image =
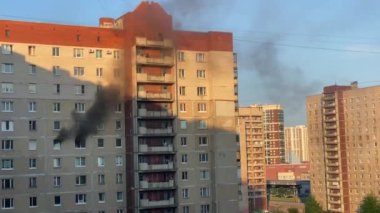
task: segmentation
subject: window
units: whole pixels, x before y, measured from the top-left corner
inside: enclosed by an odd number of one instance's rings
[[[206,105],[207,107],[206,103],[198,103],[197,107],[198,105],[198,112],[206,112],[207,110],[207,109]]]
[[[105,165],[105,161],[104,157],[98,157],[97,159],[98,167],[104,167]]]
[[[60,94],[61,89],[61,85],[59,84],[55,84],[55,92],[56,94]]]
[[[54,176],[53,179],[53,186],[56,187],[60,187],[61,185],[61,177],[59,176]]]
[[[181,179],[184,180],[188,180],[188,172],[187,171],[183,171],[181,174]]]
[[[116,176],[116,184],[122,184],[123,182],[123,174],[121,173],[117,173]]]
[[[75,148],[80,149],[85,149],[86,147],[86,140],[82,138],[76,138],[74,142],[75,146]]]
[[[57,65],[53,66],[52,71],[54,76],[58,76],[61,75],[60,68],[60,66],[55,66]]]
[[[115,126],[116,130],[120,130],[122,125],[121,126],[121,122],[122,121],[118,120],[115,122]]]
[[[61,141],[59,140],[53,140],[53,150],[60,150],[61,148]]]
[[[116,201],[119,202],[123,201],[123,192],[117,192],[116,195]]]
[[[85,113],[85,103],[75,103],[75,111],[78,113]]]
[[[181,162],[183,163],[187,163],[188,162],[188,158],[187,154],[182,154],[181,157]]]
[[[4,139],[2,140],[1,141],[1,150],[13,150],[13,144],[14,144],[12,139]]]
[[[196,62],[205,62],[205,57],[204,53],[196,53]]]
[[[84,76],[84,67],[74,67],[74,76]]]
[[[37,125],[36,120],[29,120],[29,131],[37,131]]]
[[[60,130],[61,128],[60,121],[54,121],[53,124],[53,130]]]
[[[29,177],[29,188],[37,188],[37,177]]]
[[[1,166],[2,170],[13,170],[14,166],[13,161],[13,159],[2,159],[2,164]]]
[[[98,194],[98,202],[101,203],[105,203],[105,193],[103,192],[99,193]]]
[[[204,70],[197,70],[197,78],[200,79],[204,79],[206,76],[206,71]]]
[[[102,50],[98,49],[96,51],[96,58],[102,58]]]
[[[207,121],[203,120],[200,120],[199,123],[199,129],[206,129],[207,127]]]
[[[36,89],[36,84],[34,83],[29,83],[28,88],[28,92],[31,93],[36,93],[37,87]]]
[[[200,189],[200,193],[201,197],[206,198],[204,197],[209,197],[209,188],[207,187],[201,187]]]
[[[75,160],[75,167],[84,167],[86,166],[86,162],[85,157],[76,157]]]
[[[104,185],[105,183],[105,175],[103,174],[99,174],[98,177],[98,184],[100,185]]]
[[[37,159],[33,158],[32,158],[30,159],[29,160],[29,169],[36,169],[37,167]]]
[[[123,164],[123,157],[121,156],[116,156],[115,161],[116,166],[122,166]]]
[[[5,36],[8,37],[10,36],[10,30],[9,29],[5,29]]]
[[[114,49],[113,54],[114,59],[119,59],[120,57],[120,52],[116,50],[115,51]]]
[[[180,141],[181,146],[187,146],[187,137],[182,137],[181,136]]]
[[[186,112],[186,103],[180,103],[179,108],[180,108],[180,112]]]
[[[120,70],[118,69],[114,69],[113,71],[115,79],[116,77],[120,77]]]
[[[54,158],[53,161],[53,167],[56,168],[60,168],[61,166],[61,158]]]
[[[2,93],[13,93],[14,91],[14,84],[12,83],[1,83],[2,89]]]
[[[187,121],[183,120],[180,120],[180,128],[182,129],[186,129],[187,127]]]
[[[200,96],[206,96],[206,87],[197,87],[197,95]]]
[[[75,94],[77,95],[81,95],[85,94],[85,85],[75,85]]]
[[[102,77],[103,75],[103,68],[96,68],[96,76],[98,77]]]
[[[102,122],[101,124],[97,124],[97,130],[104,130],[104,125]]]
[[[200,153],[199,156],[199,161],[202,163],[208,162],[208,153]]]
[[[13,73],[13,64],[11,63],[2,63],[1,66],[1,72],[4,73],[10,74]]]
[[[98,148],[104,148],[104,139],[102,138],[98,138],[97,140],[97,144]]]
[[[207,146],[208,144],[208,138],[205,136],[201,136],[197,139],[199,140],[199,145],[202,146]]]
[[[28,142],[28,150],[32,151],[37,150],[37,140],[33,139],[30,139]]]
[[[76,39],[79,43],[80,39],[80,34],[77,34],[76,37]]]
[[[200,173],[200,179],[203,180],[209,180],[209,171],[207,170],[201,170]]]
[[[81,176],[76,176],[75,181],[76,185],[79,186],[86,185],[86,175],[79,175]]]
[[[189,208],[189,206],[183,206],[182,210],[183,208],[183,211],[181,212],[186,213],[190,213]]]
[[[2,44],[1,47],[2,54],[12,54],[13,50],[13,46],[9,44]]]
[[[28,103],[28,108],[29,112],[36,112],[37,110],[37,103],[34,101]]]
[[[118,209],[117,208],[116,213],[123,213],[123,209]]]
[[[178,72],[178,77],[181,78],[185,78],[185,70],[183,69],[179,69]]]
[[[32,56],[36,55],[35,54],[36,47],[34,46],[28,46],[28,55]]]
[[[57,195],[55,195],[54,198],[54,206],[61,206],[61,196]]]
[[[76,194],[75,197],[75,201],[77,205],[81,205],[86,204],[86,194]]]
[[[52,47],[52,56],[59,56],[60,55],[60,51],[59,47]]]
[[[186,95],[185,94],[185,88],[186,87],[183,86],[179,87],[179,94],[182,96]]]
[[[74,48],[74,58],[82,58],[84,56],[84,52],[82,48]]]
[[[13,112],[14,105],[13,101],[2,101],[1,104],[2,112]]]
[[[188,199],[189,197],[189,189],[185,188],[186,189],[182,189],[182,195],[183,199]]]
[[[115,108],[115,112],[120,113],[122,112],[122,105],[123,104],[120,103],[116,104]]]
[[[13,183],[13,179],[11,178],[3,178],[5,179],[1,179],[1,185],[3,190],[12,189],[13,189],[14,185]]]
[[[10,209],[14,208],[13,198],[3,198],[2,201],[2,209]]]
[[[14,122],[12,121],[7,120],[5,121],[1,121],[1,131],[14,131]]]
[[[178,52],[177,55],[177,59],[180,63],[181,62],[185,61],[185,53],[183,52]]]
[[[37,207],[37,197],[33,196],[34,197],[29,197],[29,207]]]
[[[37,66],[33,64],[29,64],[28,68],[29,72],[29,74],[34,75],[36,74],[36,69],[37,71],[36,67]]]
[[[115,147],[116,145],[116,148],[121,148],[122,146],[122,142],[121,138],[116,138],[115,145],[116,143]]]
[[[60,112],[61,110],[61,104],[59,102],[55,102],[54,104],[53,102],[53,112]]]
[[[201,206],[201,213],[209,213],[210,212],[210,208],[209,204],[204,204],[202,205]]]

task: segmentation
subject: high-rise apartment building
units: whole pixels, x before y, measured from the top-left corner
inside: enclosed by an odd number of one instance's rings
[[[309,143],[310,155],[310,174],[312,193],[323,208],[335,212],[351,213],[356,212],[362,200],[367,194],[372,193],[377,196],[380,196],[379,187],[379,180],[380,176],[378,174],[380,169],[379,158],[380,147],[378,142],[380,119],[378,109],[380,105],[380,87],[378,86],[363,88],[358,88],[356,82],[349,86],[337,86],[337,85],[325,87],[322,94],[308,97],[307,100],[307,108]]]
[[[187,32],[173,29],[172,18],[157,3],[143,2],[135,10],[117,18],[100,18],[100,27],[89,27],[4,20],[0,21],[0,61],[1,65],[0,80],[1,87],[0,176],[2,187],[0,191],[1,208],[13,212],[132,212],[182,212],[234,212],[238,207],[238,181],[236,176],[235,107],[237,97],[233,50],[231,33],[217,32]],[[97,132],[89,136],[84,143],[76,143],[73,139],[64,141],[54,140],[61,128],[70,126],[73,122],[70,115],[73,110],[85,116],[94,102],[99,86],[118,85],[123,95],[124,101],[114,105],[106,122],[97,124]]]
[[[241,184],[242,198],[240,206],[242,212],[252,212],[256,210],[266,210],[267,208],[266,182],[265,165],[265,156],[264,133],[263,115],[264,117],[263,107],[255,105],[252,106],[239,108],[239,121],[238,123],[239,127],[240,149],[240,164]]]
[[[285,161],[288,163],[293,163],[291,164],[298,163],[308,161],[309,161],[309,149],[308,144],[307,127],[302,125],[298,125],[300,126],[289,127],[285,127]]]

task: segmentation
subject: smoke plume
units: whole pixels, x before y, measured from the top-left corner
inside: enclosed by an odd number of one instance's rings
[[[96,94],[95,101],[85,114],[77,113],[74,110],[72,113],[73,125],[69,128],[62,128],[55,140],[63,141],[74,138],[76,142],[77,141],[85,141],[88,136],[97,132],[97,126],[105,122],[110,113],[119,102],[121,100],[119,87],[114,86],[110,86],[103,88],[99,89]]]

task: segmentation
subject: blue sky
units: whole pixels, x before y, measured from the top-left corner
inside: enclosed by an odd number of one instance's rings
[[[380,84],[380,22],[378,18],[380,14],[380,1],[374,0],[359,1],[355,0],[318,1],[278,0],[158,0],[173,14],[176,26],[186,29],[204,31],[211,30],[232,31],[234,35],[234,46],[239,58],[239,99],[240,105],[244,106],[255,103],[279,103],[284,105],[286,125],[305,124],[305,96],[319,93],[324,85],[337,84],[348,84],[356,79],[362,87]],[[22,0],[1,0],[0,19],[15,19],[81,25],[97,26],[99,17],[118,17],[124,13],[133,10],[140,1],[136,0],[37,0],[30,1]]]

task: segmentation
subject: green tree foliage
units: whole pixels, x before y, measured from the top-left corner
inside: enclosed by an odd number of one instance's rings
[[[270,213],[286,213],[280,210],[276,209],[277,210],[271,210]]]
[[[371,213],[380,212],[380,203],[375,195],[371,194],[370,194],[365,197],[364,198],[359,208],[359,212],[362,213]]]
[[[305,213],[323,213],[323,211],[320,205],[315,199],[312,195],[308,197],[305,203]]]
[[[298,209],[296,208],[289,208],[288,211],[288,213],[299,213]]]

